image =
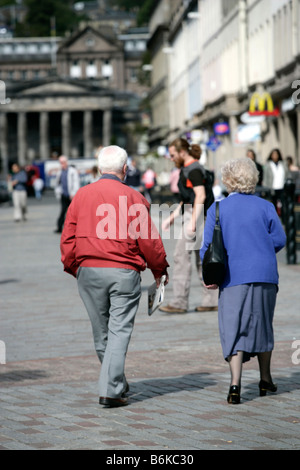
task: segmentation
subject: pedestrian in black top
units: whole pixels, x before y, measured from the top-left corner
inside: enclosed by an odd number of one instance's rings
[[[169,153],[177,168],[181,169],[178,185],[181,196],[181,201],[177,208],[163,224],[163,230],[167,230],[174,222],[175,218],[181,215],[184,209],[184,221],[179,239],[178,239],[174,253],[174,260],[172,284],[173,286],[173,297],[169,305],[160,307],[160,310],[167,313],[186,313],[189,305],[189,296],[191,283],[192,269],[192,253],[195,252],[196,262],[196,267],[200,281],[199,294],[201,306],[196,307],[196,311],[200,312],[217,310],[218,296],[215,291],[210,291],[204,287],[202,280],[202,272],[199,251],[200,246],[193,248],[192,240],[199,235],[201,228],[197,229],[197,225],[201,219],[201,211],[206,212],[206,202],[208,200],[205,187],[205,171],[199,162],[201,154],[200,146],[196,145],[191,145],[185,139],[179,138],[170,144],[169,149]],[[204,221],[204,212],[202,221]]]

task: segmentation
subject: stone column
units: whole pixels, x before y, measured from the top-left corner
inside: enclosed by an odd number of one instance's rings
[[[90,158],[92,157],[93,149],[92,128],[93,130],[93,120],[92,111],[86,110],[88,111],[84,111],[84,157],[86,158]]]
[[[110,109],[103,111],[103,133],[102,137],[103,141],[103,146],[107,146],[110,145],[111,139],[111,122],[112,114],[111,109]]]
[[[62,154],[68,157],[70,156],[71,144],[71,113],[68,111],[64,111],[62,114]]]
[[[0,113],[0,150],[2,162],[2,173],[5,179],[8,174],[8,145],[7,132],[8,128],[7,119],[7,114],[5,113]]]
[[[27,148],[27,117],[25,112],[19,112],[18,115],[18,121],[17,125],[18,133],[18,163],[22,166],[26,164]]]
[[[45,111],[44,111],[40,113],[40,156],[41,160],[45,161],[45,160],[49,159],[50,155],[49,138],[49,113]]]

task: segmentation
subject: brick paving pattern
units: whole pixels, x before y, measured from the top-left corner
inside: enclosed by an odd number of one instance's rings
[[[57,450],[156,451],[237,450],[300,450],[300,365],[296,347],[300,350],[300,265],[287,266],[284,251],[279,256],[280,287],[274,324],[276,344],[273,359],[273,377],[278,386],[277,394],[258,397],[258,371],[256,359],[244,366],[242,386],[242,405],[230,407],[225,400],[229,385],[228,365],[223,360],[220,346],[216,313],[196,313],[198,281],[195,276],[192,287],[189,312],[184,315],[169,315],[156,311],[152,317],[147,316],[147,287],[153,282],[150,272],[143,273],[143,294],[127,358],[126,373],[130,386],[130,405],[122,408],[106,409],[98,404],[97,383],[100,366],[94,352],[90,323],[77,291],[76,281],[62,271],[59,248],[59,235],[53,233],[60,205],[47,194],[41,202],[30,200],[28,221],[17,224],[13,222],[12,207],[0,205],[0,339],[6,343],[6,364],[0,365],[0,450]],[[165,245],[171,266],[175,240],[166,240]],[[167,287],[166,302],[171,298],[171,288]]]

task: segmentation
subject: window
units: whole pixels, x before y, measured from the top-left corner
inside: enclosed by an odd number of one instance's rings
[[[90,48],[94,47],[95,46],[95,42],[94,38],[90,37],[88,38],[87,38],[86,42],[86,46]]]
[[[94,60],[91,60],[88,63],[87,67],[86,65],[86,74],[87,78],[95,78],[97,75],[97,67]]]
[[[129,51],[133,51],[135,49],[134,42],[132,41],[127,41],[125,45],[125,50]]]
[[[17,44],[16,47],[16,53],[19,54],[24,54],[26,51],[25,45],[23,44]]]
[[[71,66],[70,71],[70,76],[73,78],[80,78],[82,74],[81,67],[78,61],[76,59]]]
[[[102,66],[102,76],[107,79],[110,79],[113,75],[113,69],[112,65],[111,65],[109,60],[106,60],[104,64]]]
[[[138,80],[137,73],[137,69],[135,68],[130,68],[129,71],[129,81],[132,83],[136,83]]]
[[[51,52],[51,48],[50,43],[44,43],[40,45],[40,49],[42,53],[49,53]]]
[[[4,54],[8,54],[12,53],[13,49],[11,44],[7,44],[3,46],[3,52]]]
[[[146,45],[145,41],[140,40],[136,42],[136,50],[141,51],[147,50],[146,49]]]
[[[38,48],[37,44],[29,44],[28,47],[28,53],[33,54],[37,53],[38,49]]]

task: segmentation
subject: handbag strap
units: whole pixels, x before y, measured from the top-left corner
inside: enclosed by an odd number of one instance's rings
[[[219,212],[219,201],[217,201],[216,204],[216,225],[220,225]]]

